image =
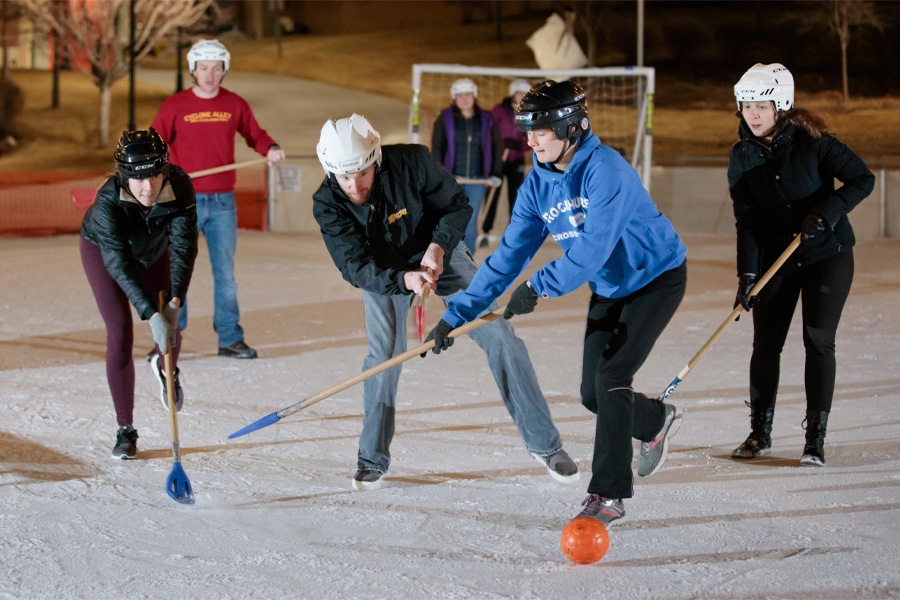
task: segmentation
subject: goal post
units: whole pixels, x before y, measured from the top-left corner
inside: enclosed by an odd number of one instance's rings
[[[655,70],[651,67],[611,67],[559,70],[499,68],[444,64],[414,64],[412,75],[412,98],[409,117],[408,140],[412,143],[430,144],[433,126],[441,111],[450,105],[450,86],[454,80],[465,77],[473,80],[478,87],[478,105],[485,110],[490,110],[508,95],[509,85],[514,79],[524,79],[533,84],[549,79],[560,81],[569,79],[581,85],[587,91],[589,114],[592,130],[604,144],[619,150],[640,175],[645,188],[649,189],[652,157],[652,118],[655,87]]]

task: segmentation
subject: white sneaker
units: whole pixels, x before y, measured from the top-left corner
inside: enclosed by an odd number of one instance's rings
[[[153,372],[160,384],[160,401],[167,412],[169,408],[168,403],[165,372],[164,365],[164,357],[158,354],[156,360],[151,360],[150,364]],[[183,405],[183,392],[179,378],[180,370],[176,368],[173,374],[176,397],[176,412],[180,411]]]
[[[377,470],[365,469],[358,469],[351,480],[353,488],[362,491],[370,491],[380,488],[383,484],[383,473]]]

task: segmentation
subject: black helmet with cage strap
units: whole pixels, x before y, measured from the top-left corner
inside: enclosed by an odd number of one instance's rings
[[[525,132],[540,129],[552,129],[557,137],[573,143],[590,131],[586,93],[580,85],[569,80],[561,82],[548,80],[535,85],[523,98],[515,110],[515,122],[518,129]]]
[[[169,162],[168,146],[152,126],[149,130],[123,131],[118,143],[114,156],[120,173],[125,177],[131,179],[143,179],[157,176],[162,173]]]

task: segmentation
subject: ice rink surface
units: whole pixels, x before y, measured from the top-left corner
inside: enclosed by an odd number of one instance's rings
[[[894,240],[857,245],[855,282],[838,332],[836,397],[827,433],[825,469],[799,468],[804,432],[803,351],[798,314],[784,353],[771,456],[750,462],[733,462],[728,454],[748,433],[747,385],[751,338],[750,318],[735,323],[671,396],[686,415],[663,470],[649,479],[638,479],[624,519],[610,526],[610,552],[595,566],[574,566],[560,553],[559,532],[580,509],[590,469],[594,418],[579,403],[581,340],[588,299],[586,287],[562,299],[542,300],[536,312],[512,321],[527,345],[566,448],[582,469],[582,480],[573,486],[556,482],[528,455],[501,401],[480,349],[467,339],[443,355],[408,361],[401,378],[392,463],[384,489],[365,493],[350,489],[361,419],[361,384],[257,432],[229,442],[228,433],[359,373],[366,351],[361,294],[342,280],[318,236],[240,232],[236,269],[246,340],[261,353],[255,362],[218,358],[212,325],[212,282],[204,244],[191,288],[191,316],[180,366],[187,400],[179,418],[184,467],[196,494],[195,506],[178,505],[164,493],[171,466],[168,420],[158,400],[159,387],[143,358],[152,340],[146,323],[136,324],[136,427],[140,433],[138,461],[118,462],[109,458],[117,426],[105,378],[105,330],[80,264],[76,236],[0,240],[0,598],[453,598],[787,598],[900,598],[900,316],[900,242]],[[689,293],[634,384],[652,396],[662,391],[729,313],[735,292],[733,240],[728,236],[689,236]],[[552,242],[539,252],[534,268],[559,255]],[[428,325],[436,323],[444,308],[432,298]]]

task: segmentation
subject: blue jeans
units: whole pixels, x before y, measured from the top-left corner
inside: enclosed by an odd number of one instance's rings
[[[517,337],[508,320],[499,319],[474,330],[468,334],[484,351],[504,403],[519,431],[529,452],[544,456],[557,452],[562,446],[559,433],[554,424],[523,341]],[[364,381],[364,416],[358,456],[358,468],[387,472],[390,462],[389,448],[394,432],[395,399],[402,365],[398,365]],[[363,291],[369,353],[364,362],[364,369],[369,369],[407,350],[407,325],[409,309],[414,295],[382,295]],[[478,268],[461,243],[444,262],[444,271],[438,280],[437,293],[445,303],[467,288]],[[488,310],[497,310],[496,302]]]
[[[464,184],[463,187],[469,203],[473,210],[473,212],[464,237],[465,244],[470,253],[474,255],[477,240],[479,223],[479,215],[481,207],[486,195],[486,185],[482,184]]]
[[[218,335],[218,347],[226,347],[245,338],[239,322],[240,317],[237,296],[237,286],[234,276],[234,261],[237,239],[237,211],[233,192],[209,194],[196,194],[198,228],[206,238],[214,282],[214,329]],[[183,331],[187,326],[188,306],[186,302],[180,315],[179,324]]]

